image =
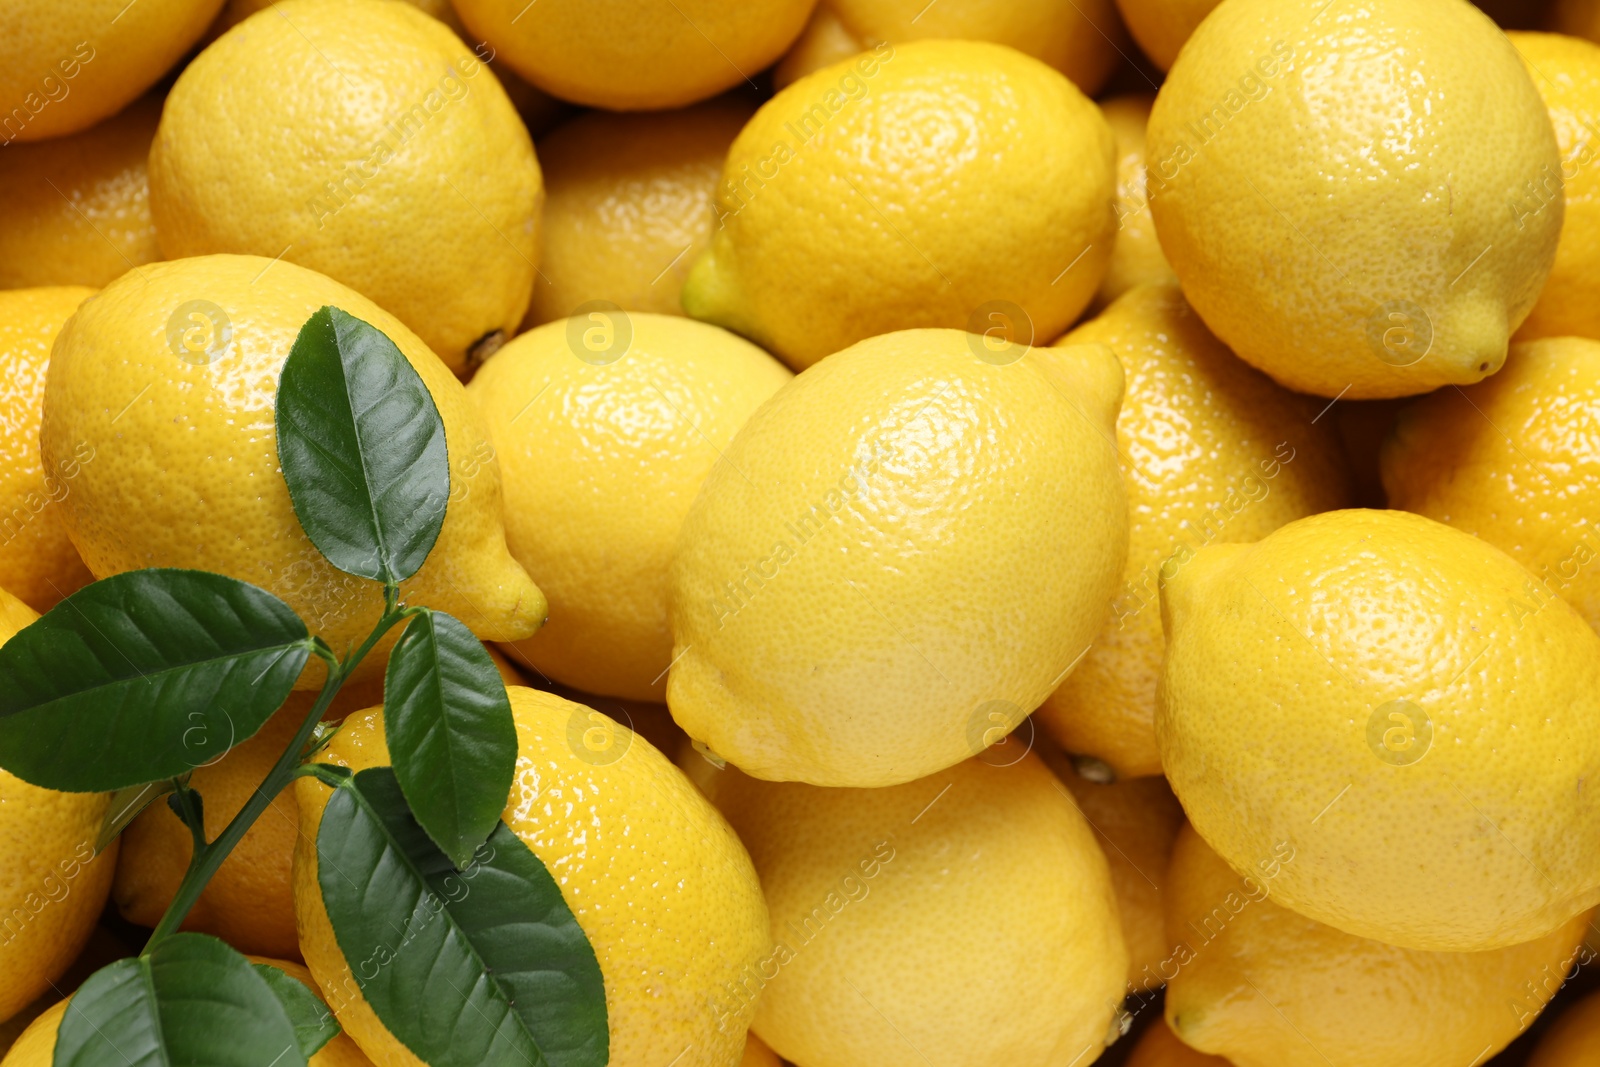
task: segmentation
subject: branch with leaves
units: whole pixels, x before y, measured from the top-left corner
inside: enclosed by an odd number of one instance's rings
[[[500,1064],[602,1067],[610,1057],[603,981],[593,949],[540,859],[500,821],[514,775],[518,738],[504,686],[482,643],[453,616],[402,601],[400,586],[425,562],[441,530],[451,489],[444,423],[422,379],[387,335],[336,308],[324,306],[304,324],[281,370],[275,409],[278,455],[296,515],[315,548],[342,572],[383,585],[384,611],[362,644],[341,654],[316,636],[285,602],[264,589],[220,574],[151,568],[111,576],[76,592],[0,647],[0,767],[37,786],[66,792],[116,792],[101,838],[102,849],[150,802],[161,795],[193,834],[194,854],[176,895],[139,956],[103,967],[75,993],[61,1023],[53,1059],[57,1067],[159,1067],[187,1062],[242,1067],[302,1065],[340,1029],[312,992],[279,969],[252,962],[215,937],[178,931],[212,876],[271,801],[296,778],[310,773],[335,790],[318,832],[319,884],[339,948],[353,964],[353,979],[381,1022],[420,1059],[437,1067]],[[189,772],[252,736],[283,704],[315,655],[327,667],[323,687],[292,740],[242,809],[214,839],[205,838],[203,796],[189,784]],[[314,761],[328,734],[322,718],[353,671],[395,627],[402,627],[384,677],[384,724],[392,765],[354,773]],[[473,893],[452,892],[463,876],[473,878]]]

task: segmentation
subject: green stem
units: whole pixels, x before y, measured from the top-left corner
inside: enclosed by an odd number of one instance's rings
[[[328,663],[328,676],[317,700],[307,714],[295,736],[241,810],[213,842],[203,845],[203,830],[196,835],[196,851],[175,896],[140,954],[147,957],[165,939],[178,930],[212,877],[244,835],[286,785],[295,778],[307,743],[344,683],[389,630],[414,612],[398,606],[397,589],[386,587],[386,612],[361,646],[342,664],[321,640],[313,639],[312,650]]]
[[[206,844],[203,816],[194,799],[196,795],[185,781],[174,779],[174,794],[181,809],[181,817],[190,830],[193,842],[193,855],[198,857],[204,849]]]

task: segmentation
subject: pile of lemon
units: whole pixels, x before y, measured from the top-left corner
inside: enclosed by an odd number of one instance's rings
[[[380,586],[336,572],[300,529],[274,451],[276,378],[302,322],[327,303],[376,325],[421,367],[447,429],[452,487],[445,531],[405,594],[461,618],[498,658],[515,714],[521,755],[503,819],[551,871],[601,963],[614,1067],[1085,1067],[1089,1064],[1477,1067],[1507,1047],[1538,1067],[1600,1063],[1600,999],[1580,997],[1600,936],[1600,359],[1600,2],[1474,5],[1461,0],[447,0],[0,0],[0,638],[94,579],[146,566],[212,569],[272,590],[336,648],[361,638],[383,607]],[[189,830],[159,803],[97,853],[109,796],[47,792],[0,772],[0,1043],[6,1067],[49,1064],[66,997],[96,965],[132,953],[172,899],[192,854]],[[186,925],[283,964],[326,999],[344,1029],[312,1064],[418,1064],[364,1001],[317,892],[317,831],[329,789],[308,777],[276,800],[207,889]],[[192,771],[212,833],[237,813],[311,706],[309,690],[223,759]],[[326,762],[382,766],[381,653],[338,702]]]

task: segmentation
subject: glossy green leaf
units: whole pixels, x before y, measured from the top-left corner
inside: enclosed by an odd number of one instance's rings
[[[269,984],[244,956],[214,937],[182,932],[159,944],[149,956],[120,960],[93,974],[73,996],[61,1022],[54,1052],[53,1067],[267,1067],[305,1067],[307,1061],[290,1018]]]
[[[603,980],[594,951],[543,863],[502,823],[497,826],[470,865],[458,872],[411,816],[392,769],[379,766],[344,778],[328,802],[317,837],[318,879],[336,939],[366,1000],[392,1034],[431,1067],[604,1067],[610,1056]]]
[[[392,341],[375,327],[336,308],[324,306],[303,325],[280,374],[275,413],[279,460],[295,511],[310,540],[335,567],[355,576],[386,582],[399,582],[418,571],[440,533],[449,492],[449,469],[443,421],[422,379]]]
[[[416,820],[459,869],[466,866],[498,822],[512,785],[517,751],[516,729],[503,681],[482,643],[464,624],[447,614],[425,610],[412,617],[388,661],[384,694],[385,733],[395,775]]]
[[[232,746],[252,736],[287,697],[312,648],[305,625],[285,603],[263,589],[217,574],[175,568],[124,572],[78,590],[0,647],[0,766],[35,785],[66,791],[109,791],[182,775],[223,756]]]
[[[175,788],[174,779],[140,784],[117,790],[113,793],[94,845],[96,854],[102,852],[137,818],[148,805],[163,796],[172,793]]]
[[[299,980],[277,967],[267,963],[254,963],[255,968],[279,1000],[294,1029],[301,1054],[308,1059],[340,1033],[341,1028],[332,1012],[320,997]]]

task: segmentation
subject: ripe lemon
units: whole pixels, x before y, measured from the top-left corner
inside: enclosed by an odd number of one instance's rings
[[[663,109],[691,104],[746,81],[777,59],[801,31],[815,0],[544,0],[535,6],[523,0],[456,0],[454,7],[470,32],[498,49],[507,64],[534,85],[564,100],[616,110]]]
[[[528,314],[529,326],[564,318],[593,302],[606,301],[623,309],[683,315],[679,292],[690,265],[709,240],[715,224],[712,200],[727,149],[755,109],[751,102],[728,96],[672,112],[641,114],[589,112],[559,127],[540,142],[539,151],[548,193],[538,273]]]
[[[1162,1018],[1156,1018],[1146,1029],[1127,1059],[1125,1067],[1232,1067],[1227,1059],[1217,1056],[1213,1056],[1194,1050],[1180,1040]]]
[[[182,927],[220,937],[242,952],[279,957],[299,956],[291,889],[292,859],[299,818],[292,789],[279,793],[213,875]],[[177,892],[193,853],[190,829],[163,802],[152,803],[124,832],[111,896],[122,916],[130,922],[151,928],[158,923]],[[204,797],[203,814],[208,839],[214,840],[250,798],[292,739],[316,699],[316,693],[298,692],[252,737],[233,748],[217,762],[195,768],[189,782]],[[382,702],[382,686],[376,682],[344,687],[329,710],[329,719]]]
[[[1094,306],[1102,308],[1136,285],[1175,283],[1176,278],[1160,247],[1148,202],[1146,167],[1146,127],[1154,98],[1153,94],[1134,94],[1115,97],[1101,103],[1101,109],[1114,134],[1117,156],[1117,178],[1115,208],[1118,227],[1108,267],[1094,299]]]
[[[1600,341],[1563,336],[1516,344],[1506,369],[1486,381],[1459,391],[1441,390],[1405,408],[1382,454],[1382,472],[1391,505],[1435,519],[1477,536],[1507,552],[1529,571],[1517,598],[1529,614],[1551,598],[1565,598],[1591,626],[1600,631],[1600,532],[1594,528],[1595,507],[1600,506]]]
[[[409,328],[351,289],[295,264],[247,256],[213,256],[151,264],[116,281],[78,311],[56,342],[46,387],[41,441],[45,465],[53,470],[86,445],[94,451],[59,508],[89,570],[100,577],[142,567],[171,566],[210,570],[255,583],[283,598],[341,655],[364,639],[382,611],[382,587],[335,571],[301,530],[280,472],[273,423],[277,377],[302,324],[320,307],[333,304],[390,336],[427,385],[443,420],[451,462],[451,504],[427,564],[402,586],[402,597],[451,613],[486,640],[515,640],[530,636],[545,616],[545,599],[505,547],[499,474],[480,417],[457,381]],[[362,677],[379,675],[398,629],[363,663]],[[315,660],[301,682],[309,687],[323,676]]]
[[[109,794],[65,793],[39,788],[0,769],[0,855],[6,858],[0,869],[0,1022],[19,1012],[60,978],[84,947],[105,904],[117,859],[115,842],[97,856],[93,846],[109,803]],[[39,616],[18,599],[0,589],[0,644]]]
[[[161,98],[148,95],[109,119],[80,133],[36,144],[13,144],[0,153],[0,200],[8,206],[0,221],[0,288],[68,285],[102,287],[129,270],[159,258],[148,202],[147,159],[160,114]]]
[[[1164,71],[1171,68],[1185,42],[1221,0],[1116,0],[1116,6],[1134,39],[1151,62]]]
[[[1162,900],[1171,845],[1184,820],[1182,809],[1163,778],[1154,776],[1102,783],[1085,778],[1047,742],[1035,748],[1069,791],[1094,832],[1108,862],[1124,941],[1129,953],[1127,980],[1130,993],[1144,995],[1159,989],[1165,980],[1159,969],[1169,954]],[[985,753],[985,762],[1003,763],[1008,757],[1003,746]],[[1007,746],[1026,740],[1030,730],[1025,726],[1007,739]]]
[[[1271,875],[1307,861],[1288,851],[1244,878],[1233,870],[1188,826],[1179,834],[1168,875],[1167,914],[1176,974],[1166,986],[1165,1018],[1182,1040],[1198,1049],[1223,1056],[1238,1067],[1393,1067],[1452,1067],[1481,1062],[1498,1052],[1532,1022],[1566,977],[1580,951],[1588,914],[1580,914],[1532,942],[1483,952],[1420,952],[1350,935],[1297,914],[1273,901],[1278,880]]]
[[[1098,1057],[1121,1001],[1127,963],[1108,869],[1088,825],[1060,784],[1032,753],[1003,767],[972,758],[919,781],[878,789],[832,789],[751,779],[731,767],[718,771],[691,749],[679,757],[749,848],[770,907],[773,949],[724,993],[729,1006],[758,1003],[753,1030],[781,1056],[795,1064],[834,1067],[925,1067],[931,1055],[947,1067],[1084,1064]]]
[[[1215,545],[1201,549],[1162,584],[1162,615],[1168,641],[1156,727],[1166,774],[1196,829],[1236,870],[1253,871],[1287,843],[1297,856],[1273,881],[1273,896],[1287,908],[1351,934],[1429,951],[1481,951],[1539,939],[1600,900],[1600,832],[1582,784],[1600,774],[1600,639],[1566,603],[1553,597],[1531,612],[1522,606],[1528,573],[1499,550],[1450,527],[1404,512],[1354,510],[1326,513],[1289,524],[1254,545]]]
[[[1587,282],[1600,268],[1600,133],[1600,46],[1582,39],[1555,34],[1516,32],[1508,35],[1528,65],[1528,69],[1547,106],[1561,156],[1559,168],[1534,176],[1515,198],[1519,216],[1546,203],[1565,201],[1565,218],[1553,267],[1537,302],[1516,335],[1522,339],[1571,335],[1600,338],[1600,316],[1588,296]]]
[[[550,623],[519,647],[539,673],[591,693],[662,702],[673,647],[667,612],[668,572],[680,528],[701,484],[751,412],[793,377],[781,364],[744,339],[703,323],[666,315],[599,311],[537,328],[516,338],[485,365],[467,389],[488,427],[504,479],[507,543],[550,600]]]
[[[229,30],[188,65],[169,94],[150,158],[150,203],[162,251],[169,259],[217,253],[257,254],[300,264],[347,284],[406,323],[458,374],[514,332],[526,308],[535,271],[542,181],[527,132],[498,81],[452,31],[409,5],[375,0],[287,0]]]
[[[1593,994],[1567,1008],[1547,1031],[1527,1061],[1528,1067],[1581,1067],[1600,1061],[1600,994]]]
[[[759,1037],[752,1033],[748,1035],[740,1067],[781,1067],[782,1061]]]
[[[85,130],[121,110],[157,81],[200,38],[224,0],[147,0],[134,4],[116,0],[15,0],[6,6],[7,32],[0,36],[0,146],[59,137]]]
[[[951,330],[912,330],[871,339],[826,359],[792,381],[749,419],[706,480],[683,527],[670,576],[674,650],[666,697],[674,718],[688,734],[755,777],[838,786],[886,786],[919,778],[980,752],[1014,728],[1079,661],[1105,618],[1125,556],[1126,504],[1111,435],[1122,385],[1122,369],[1103,345],[1061,349],[987,348],[984,338]]]
[[[1323,403],[1288,392],[1237,359],[1206,328],[1175,284],[1132,289],[1097,318],[1069,333],[1060,344],[1104,343],[1121,361],[1128,382],[1116,428],[1129,502],[1131,544],[1109,621],[1078,668],[1041,706],[1037,719],[1067,750],[1104,760],[1122,777],[1162,773],[1154,727],[1156,689],[1164,648],[1156,591],[1161,576],[1208,543],[1254,541],[1287,522],[1345,504],[1346,482],[1338,446],[1327,424],[1313,424]]]
[[[47,1010],[30,1025],[0,1062],[0,1067],[52,1067],[57,1033],[69,1002],[63,999]],[[370,1067],[371,1062],[346,1034],[339,1033],[308,1059],[309,1067]],[[321,992],[305,968],[291,961],[251,956],[252,962],[269,964],[297,979],[321,996]]]
[[[92,577],[69,539],[63,509],[83,470],[94,461],[96,451],[90,442],[74,442],[48,464],[41,460],[39,438],[46,374],[52,346],[64,323],[94,290],[65,286],[0,291],[0,586],[41,612],[90,581]]]
[[[1001,43],[1050,64],[1071,79],[1085,94],[1098,92],[1120,60],[1118,46],[1127,40],[1111,0],[1017,0],[1003,5],[971,0],[945,0],[933,5],[924,0],[820,0],[804,32],[776,71],[775,80],[780,88],[815,70],[887,42],[896,46],[922,39],[962,39]]]
[[[1487,16],[1463,0],[1381,0],[1325,18],[1326,0],[1230,0],[1204,21],[1175,62],[1152,111],[1148,133],[1149,191],[1161,245],[1195,308],[1217,336],[1241,357],[1295,390],[1354,399],[1409,395],[1482,379],[1502,367],[1508,339],[1531,310],[1554,259],[1564,213],[1561,196],[1528,198],[1525,183],[1542,183],[1562,165],[1546,108],[1516,51]]]
[[[679,1067],[734,1067],[740,1062],[752,1006],[726,1004],[724,989],[754,969],[768,951],[768,915],[750,859],[728,825],[677,769],[648,742],[591,709],[534,689],[509,687],[520,747],[516,778],[502,819],[558,878],[566,901],[595,950],[605,983],[612,1067],[661,1067],[677,1058]],[[304,956],[348,1034],[380,1065],[412,1065],[420,1062],[385,1030],[361,995],[334,938],[318,885],[315,840],[330,790],[304,777],[295,786],[301,821],[294,870],[296,907]],[[323,752],[323,761],[358,769],[388,763],[379,708],[352,715]],[[615,739],[606,759],[598,759],[582,738],[590,730],[605,730]]]
[[[1099,109],[1054,68],[1004,46],[970,41],[926,41],[885,46],[816,72],[787,87],[761,108],[732,145],[718,189],[719,228],[685,281],[682,302],[691,315],[735,329],[799,369],[866,337],[909,327],[1006,328],[1010,340],[1051,341],[1083,310],[1099,285],[1114,244],[1116,167],[1112,134]]]

